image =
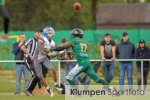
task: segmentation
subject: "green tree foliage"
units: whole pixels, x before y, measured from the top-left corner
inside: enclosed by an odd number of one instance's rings
[[[11,28],[14,29],[18,29],[18,26],[20,30],[32,29],[36,27],[39,27],[48,25],[52,25],[53,26],[57,29],[69,29],[75,27],[81,27],[84,29],[90,29],[92,25],[91,26],[92,17],[91,19],[90,2],[87,1],[89,0],[78,0],[82,6],[80,11],[75,11],[73,8],[73,3],[77,1],[77,0],[14,0],[7,0],[7,5],[6,5],[10,15],[11,19]]]
[[[36,28],[34,27],[43,27],[47,25],[52,25],[55,29],[59,30],[72,29],[72,28],[79,27],[85,29],[95,29],[96,17],[96,11],[100,4],[105,3],[135,3],[139,1],[140,0],[6,0],[6,7],[8,10],[10,17],[10,30],[32,30]],[[81,4],[81,10],[79,11],[75,11],[73,8],[73,3],[75,3],[76,2],[80,2]],[[1,24],[0,25],[0,29],[2,29],[3,28],[2,24]],[[2,19],[0,19],[0,23],[1,23],[2,23]],[[150,0],[146,0],[144,1],[149,2]]]

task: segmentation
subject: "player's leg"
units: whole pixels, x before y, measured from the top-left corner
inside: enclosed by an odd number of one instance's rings
[[[75,67],[75,64],[71,63],[67,64],[66,68],[67,68],[66,72],[67,70],[67,75],[64,77],[66,77],[71,70]],[[75,78],[73,79],[76,85],[80,85],[79,84],[78,76],[75,76],[77,77],[73,77]]]
[[[85,72],[87,75],[97,83],[100,83],[104,85],[109,85],[107,82],[99,78],[95,71],[94,71],[93,67],[89,62],[88,68]]]
[[[8,30],[9,24],[9,16],[7,11],[4,6],[0,6],[0,14],[3,18],[4,22],[3,23],[4,30],[4,34],[2,34],[2,39],[5,39],[3,40],[7,39]]]
[[[26,88],[27,92],[28,90],[28,94],[30,94],[31,94],[35,87],[38,81],[40,81],[36,74],[34,66],[33,61],[31,61],[27,59],[25,59],[25,63],[27,68],[30,72],[32,76],[32,78],[29,83],[27,87]],[[29,95],[29,96],[30,96],[31,95]]]
[[[7,11],[5,7],[4,6],[0,6],[0,15],[4,18],[4,22],[3,27],[4,25],[4,31],[6,35],[8,33],[9,21],[9,16]]]
[[[79,79],[82,85],[84,85],[84,88],[85,90],[88,89],[89,85],[91,81],[91,79],[87,74],[83,74],[83,75],[79,77]],[[99,62],[93,61],[95,62],[91,62],[94,67],[94,71],[97,72],[101,65],[101,62]]]
[[[50,70],[52,73],[55,87],[58,91],[62,91],[62,88],[60,88],[57,82],[57,77],[55,68],[53,66],[48,58],[47,58],[43,61],[43,65],[47,68],[50,69]]]
[[[48,73],[48,69],[42,64],[42,70],[43,76],[46,80],[46,74]],[[42,87],[42,83],[41,85],[40,81],[38,81],[38,88],[41,89]]]
[[[82,66],[78,66],[78,63],[69,73],[66,78],[66,79],[69,83],[71,85],[76,85],[73,79],[75,79],[73,78],[77,76],[84,70]]]
[[[55,94],[53,92],[46,81],[43,76],[42,69],[42,64],[45,60],[41,62],[40,63],[37,59],[36,61],[35,59],[34,64],[36,72],[37,75],[40,80],[41,84],[46,87],[47,90],[50,95],[53,96]]]
[[[26,57],[25,62],[27,68],[30,72],[32,76],[32,77],[36,75],[34,66],[33,61],[31,61],[28,57],[27,59]]]

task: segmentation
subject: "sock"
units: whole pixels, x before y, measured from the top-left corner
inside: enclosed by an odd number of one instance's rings
[[[48,85],[46,88],[48,93],[52,93],[50,91],[50,87]]]

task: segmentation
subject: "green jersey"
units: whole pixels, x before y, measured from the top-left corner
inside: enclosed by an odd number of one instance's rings
[[[87,49],[87,45],[82,39],[78,38],[73,38],[71,39],[72,49],[76,57],[78,63],[80,64],[81,60],[85,60],[88,59]]]

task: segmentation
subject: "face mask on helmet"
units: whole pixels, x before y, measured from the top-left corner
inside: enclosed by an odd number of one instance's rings
[[[76,37],[83,38],[83,31],[81,29],[77,28],[76,28],[72,30],[71,35],[73,38]]]
[[[51,37],[54,35],[54,30],[50,30],[49,32],[48,30],[48,36]]]
[[[46,36],[51,37],[55,34],[55,33],[53,28],[51,27],[45,27],[43,30],[43,36],[48,37]]]

